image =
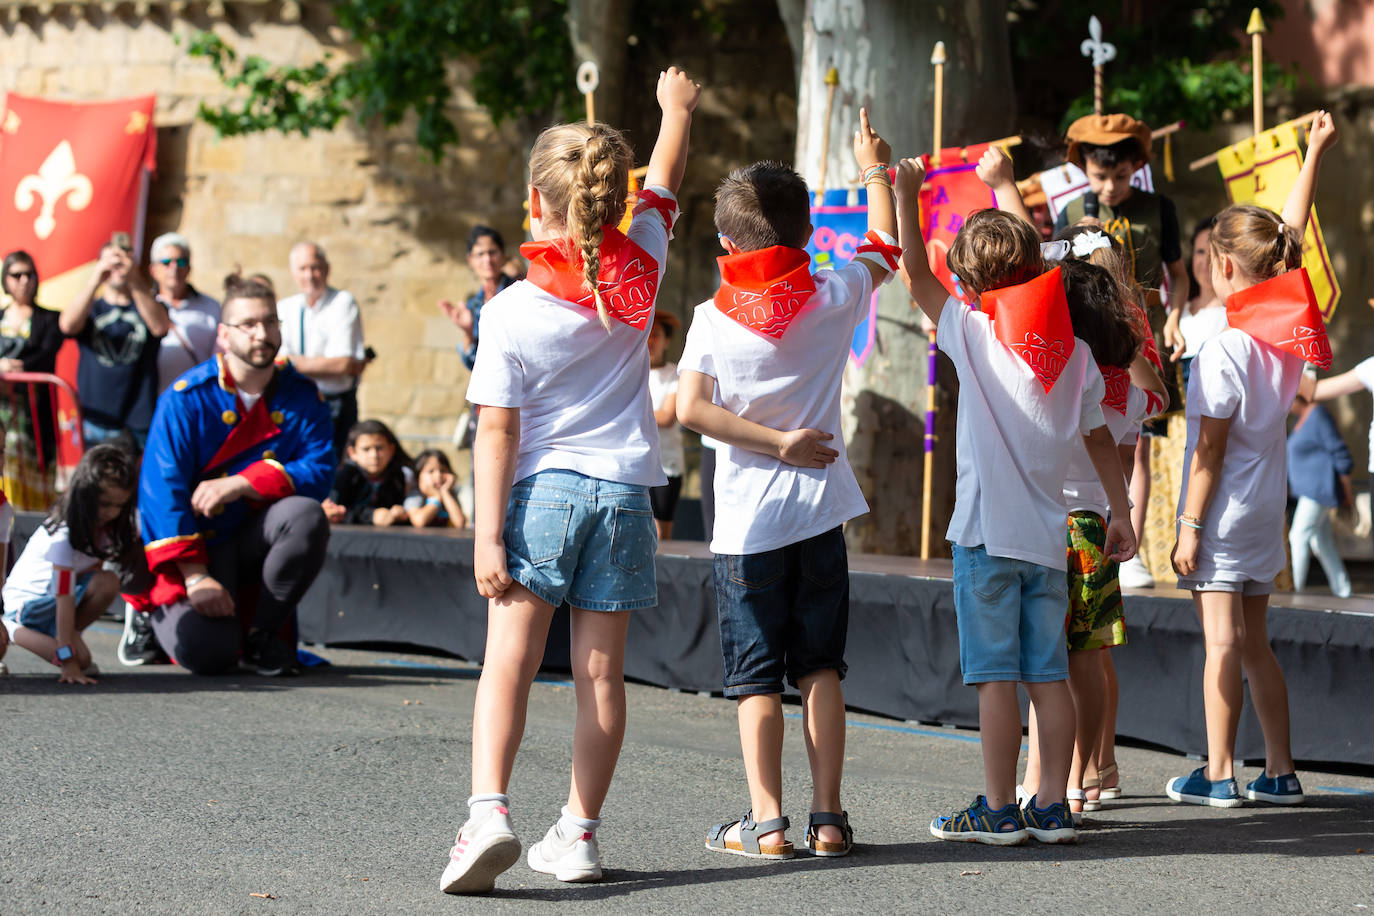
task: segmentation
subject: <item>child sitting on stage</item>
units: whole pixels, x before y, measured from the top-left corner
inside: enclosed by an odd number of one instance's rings
[[[811,234],[808,187],[791,167],[764,161],[733,172],[717,189],[715,221],[726,256],[718,258],[723,282],[713,301],[697,306],[679,366],[678,417],[684,425],[721,441],[715,478],[716,512],[711,544],[727,696],[736,698],[751,809],[741,819],[713,826],[706,838],[707,849],[756,858],[781,859],[794,855],[781,805],[784,679],[800,690],[814,791],[805,849],[815,856],[843,856],[852,848],[852,832],[839,797],[846,739],[842,687],[848,616],[848,569],[842,524],[868,510],[839,438],[842,377],[854,328],[865,317],[874,286],[888,279],[898,260],[887,145],[870,127],[863,109],[853,150],[868,190],[868,232],[854,263],[812,275],[805,245]]]
[[[355,424],[349,431],[346,444],[346,459],[338,466],[333,487],[323,505],[330,522],[382,526],[409,523],[409,518],[404,501],[415,479],[410,459],[389,427],[381,421],[367,420]]]
[[[405,500],[404,505],[411,524],[416,528],[435,527],[447,527],[466,528],[469,521],[458,502],[454,488],[456,478],[447,455],[439,449],[427,449],[414,458],[415,485]]]
[[[1128,519],[1122,466],[1101,408],[1105,387],[1087,343],[1076,338],[1058,269],[1045,275],[1038,233],[1027,221],[989,209],[970,214],[950,249],[947,262],[966,290],[979,296],[979,311],[964,306],[934,277],[921,239],[918,197],[925,171],[918,160],[904,160],[897,168],[899,233],[907,240],[902,259],[904,280],[915,302],[937,326],[939,345],[954,362],[960,382],[957,428],[958,472],[955,509],[947,537],[952,541],[961,663],[965,683],[977,685],[986,792],[963,810],[932,820],[931,834],[944,839],[1003,845],[1023,843],[1029,835],[1045,842],[1072,842],[1077,838],[1065,796],[1074,739],[1074,709],[1067,685],[1064,482],[1079,433],[1106,492],[1112,515],[1102,552],[1118,562],[1134,554],[1135,540]],[[1037,710],[1043,776],[1023,812],[1013,793],[1022,732],[1016,683],[1023,682]]]
[[[1211,234],[1213,286],[1227,304],[1229,328],[1203,345],[1194,360],[1187,399],[1186,477],[1178,505],[1177,538],[1172,560],[1182,588],[1191,590],[1207,643],[1203,678],[1208,750],[1207,764],[1166,784],[1166,794],[1175,801],[1221,807],[1243,804],[1234,775],[1234,746],[1243,700],[1242,670],[1265,740],[1266,770],[1246,786],[1244,798],[1276,804],[1299,804],[1305,799],[1292,761],[1286,683],[1266,634],[1266,612],[1275,577],[1285,566],[1284,537],[1286,420],[1308,361],[1329,369],[1331,351],[1309,279],[1300,268],[1304,233],[1323,155],[1338,139],[1331,116],[1323,111],[1312,124],[1307,158],[1280,215],[1253,205],[1230,206],[1218,215]]]

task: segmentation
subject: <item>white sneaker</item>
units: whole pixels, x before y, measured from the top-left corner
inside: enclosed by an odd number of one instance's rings
[[[1119,565],[1119,583],[1122,588],[1154,588],[1156,584],[1155,579],[1138,555]]]
[[[491,809],[479,820],[469,819],[460,829],[451,852],[451,859],[441,876],[440,888],[444,893],[455,894],[485,893],[492,890],[497,876],[512,866],[519,859],[521,844],[513,831],[507,807],[499,806]]]
[[[603,873],[600,863],[599,848],[593,832],[582,832],[570,840],[563,837],[556,822],[549,830],[542,841],[532,846],[528,854],[528,864],[533,870],[554,876],[558,880],[566,882],[588,882],[601,880]]]

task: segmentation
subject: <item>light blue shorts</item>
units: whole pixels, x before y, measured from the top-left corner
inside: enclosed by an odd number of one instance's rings
[[[4,622],[7,630],[12,637],[15,629],[21,626],[56,639],[56,597],[50,595],[41,598],[29,599],[16,613],[12,613],[7,609],[4,615]],[[79,605],[95,572],[93,570],[77,577],[73,593],[76,605]]]
[[[1026,561],[988,555],[983,546],[968,548],[956,544],[952,546],[961,668],[965,685],[998,681],[1049,682],[1067,679],[1066,621],[1068,612],[1066,572]]]
[[[556,607],[566,600],[572,607],[600,611],[622,611],[656,606],[657,598],[655,558],[657,537],[647,486],[609,482],[564,469],[541,470],[513,485],[504,533],[509,575],[539,598]]]

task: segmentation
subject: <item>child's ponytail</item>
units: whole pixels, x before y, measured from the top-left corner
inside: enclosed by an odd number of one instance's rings
[[[550,229],[566,231],[581,254],[584,267],[584,284],[594,298],[602,323],[609,329],[611,323],[598,287],[600,268],[599,248],[603,240],[602,226],[618,224],[624,213],[628,194],[628,175],[633,155],[619,132],[605,125],[568,124],[547,129],[538,138],[531,153],[530,168],[531,184],[539,191],[543,206],[542,220]]]
[[[1299,266],[1302,259],[1302,237],[1270,209],[1254,205],[1234,205],[1228,207],[1217,216],[1210,238],[1210,244],[1214,252],[1229,256],[1244,275],[1256,281],[1271,279]]]

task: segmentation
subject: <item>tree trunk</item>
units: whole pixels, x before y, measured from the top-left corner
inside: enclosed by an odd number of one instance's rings
[[[781,15],[794,42],[799,20],[802,45],[793,52],[800,65],[796,166],[815,188],[825,155],[827,188],[856,188],[858,171],[851,152],[860,106],[868,107],[872,124],[891,144],[896,158],[930,152],[933,127],[933,70],[929,62],[936,41],[945,41],[946,51],[943,145],[948,147],[985,141],[1010,134],[1014,115],[1005,3],[999,0],[778,0]],[[917,555],[920,551],[928,339],[900,281],[894,280],[880,292],[875,346],[864,367],[847,367],[843,423],[849,458],[870,505],[870,513],[846,526],[850,548],[863,552]],[[946,555],[943,534],[953,508],[955,378],[951,364],[941,355],[938,391],[937,451],[933,478],[932,555]],[[827,70],[833,65],[839,72],[828,149],[824,149]]]

